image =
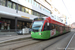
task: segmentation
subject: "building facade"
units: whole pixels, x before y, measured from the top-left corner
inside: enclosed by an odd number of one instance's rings
[[[50,9],[47,7],[46,7],[35,0],[0,0],[0,31],[5,31],[3,30],[7,31],[11,30],[9,31],[15,31],[21,29],[25,27],[31,28],[31,24],[33,19],[37,17],[42,17],[46,16],[46,17],[51,15],[51,9]]]

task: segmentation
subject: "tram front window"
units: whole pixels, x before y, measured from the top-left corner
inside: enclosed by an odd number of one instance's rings
[[[41,30],[43,25],[44,21],[35,21],[32,26],[32,29],[35,30]]]

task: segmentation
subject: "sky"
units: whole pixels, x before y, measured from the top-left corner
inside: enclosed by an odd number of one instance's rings
[[[69,21],[67,22],[71,21],[70,22],[71,25],[74,21],[75,23],[75,0],[50,0],[52,1],[52,5],[57,8],[60,13],[65,14],[68,18],[69,16]]]

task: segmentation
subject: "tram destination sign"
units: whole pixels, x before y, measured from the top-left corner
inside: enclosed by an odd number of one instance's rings
[[[44,20],[44,18],[35,18],[34,21],[37,21]]]

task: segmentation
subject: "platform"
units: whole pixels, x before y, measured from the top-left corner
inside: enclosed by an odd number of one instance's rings
[[[25,34],[27,35],[18,35],[14,36],[2,37],[0,39],[0,43],[11,41],[21,39],[22,39],[26,38],[24,39],[29,38],[32,36],[29,34]]]

